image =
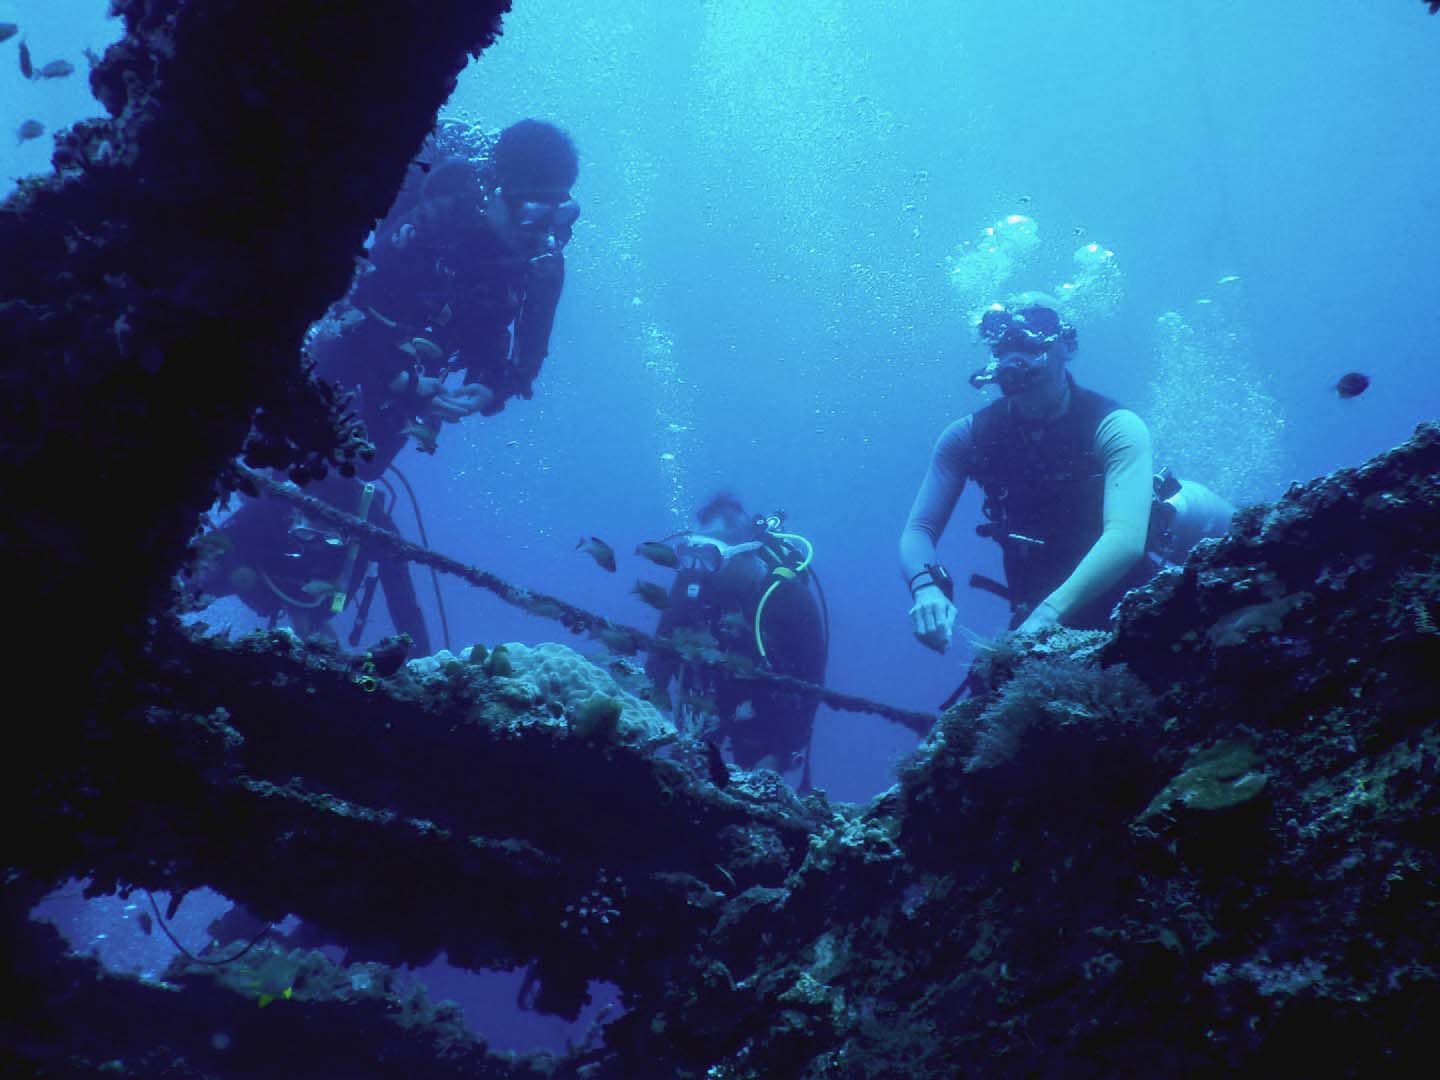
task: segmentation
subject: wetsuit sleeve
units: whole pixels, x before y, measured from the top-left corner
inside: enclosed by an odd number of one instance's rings
[[[1046,600],[1057,612],[1062,624],[1067,614],[1084,607],[1120,581],[1144,555],[1153,497],[1153,460],[1149,431],[1141,419],[1131,410],[1117,409],[1106,416],[1096,430],[1095,452],[1104,465],[1103,524],[1101,535],[1068,578]]]
[[[945,529],[970,473],[974,452],[972,416],[966,416],[948,426],[937,441],[925,476],[914,501],[900,539],[900,558],[902,574],[907,582],[928,564],[936,562],[936,546]]]

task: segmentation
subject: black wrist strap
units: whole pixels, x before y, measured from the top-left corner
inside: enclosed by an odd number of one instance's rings
[[[923,568],[909,579],[908,585],[913,598],[918,588],[932,585],[940,589],[947,598],[953,602],[954,594],[954,587],[953,580],[944,567],[938,564],[926,564]]]

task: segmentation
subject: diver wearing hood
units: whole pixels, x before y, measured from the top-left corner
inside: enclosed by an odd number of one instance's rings
[[[390,510],[373,493],[407,441],[432,454],[444,424],[498,413],[512,397],[530,398],[545,359],[564,279],[564,252],[580,210],[569,193],[578,176],[578,156],[568,133],[548,122],[526,118],[491,136],[456,122],[444,123],[427,142],[389,213],[377,226],[365,265],[345,298],[312,330],[306,346],[318,377],[347,391],[376,451],[371,459],[351,462],[309,489],[309,493],[394,532]],[[331,619],[353,604],[357,617],[352,639],[363,630],[378,581],[397,629],[410,634],[419,653],[430,653],[430,640],[406,562],[381,545],[361,544],[307,524],[295,526],[291,509],[273,499],[246,499],[224,526],[201,539],[210,554],[198,585],[210,598],[233,594],[270,622],[286,617],[303,634],[328,632]]]
[[[829,647],[822,594],[811,564],[814,550],[805,537],[784,530],[784,515],[750,516],[735,496],[721,492],[697,511],[697,530],[670,538],[678,558],[677,576],[655,632],[658,637],[683,636],[685,631],[709,633],[730,656],[814,683],[823,683]],[[650,654],[644,670],[656,687],[665,690],[678,678],[678,708],[696,715],[702,737],[728,743],[735,763],[744,769],[769,768],[782,773],[801,766],[800,790],[809,789],[809,747],[818,702],[727,675],[722,668],[685,664],[672,654]]]
[[[569,135],[551,123],[527,118],[489,136],[453,122],[443,126],[425,144],[390,212],[377,226],[365,262],[344,303],[312,334],[309,349],[321,378],[352,391],[376,452],[372,461],[356,463],[362,479],[377,478],[411,438],[421,451],[433,453],[443,425],[474,415],[495,416],[513,396],[529,399],[544,362],[564,281],[564,253],[581,210],[569,191],[578,177],[578,155]]]
[[[940,437],[900,539],[902,572],[912,595],[911,620],[917,638],[939,652],[948,647],[956,617],[953,584],[937,560],[936,547],[967,480],[973,479],[983,488],[985,521],[976,532],[1001,544],[1005,584],[974,576],[970,583],[1005,597],[1011,606],[1010,628],[1030,632],[1055,624],[1084,629],[1103,628],[1123,593],[1146,582],[1161,563],[1145,555],[1157,539],[1192,538],[1194,513],[1207,514],[1209,536],[1229,526],[1229,506],[1201,486],[1173,482],[1174,490],[1157,491],[1149,431],[1139,416],[1111,399],[1077,385],[1067,367],[1077,348],[1077,335],[1052,298],[1031,293],[985,311],[977,328],[991,360],[969,380],[975,386],[997,385],[1001,399],[951,424]],[[1163,502],[1173,513],[1152,529],[1152,511]],[[1180,510],[1188,512],[1185,522],[1174,520]]]

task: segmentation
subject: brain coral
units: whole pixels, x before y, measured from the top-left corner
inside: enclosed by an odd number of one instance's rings
[[[609,673],[569,647],[554,642],[530,646],[520,643],[508,643],[503,646],[512,666],[511,678],[533,688],[533,697],[542,702],[554,714],[563,714],[571,724],[586,711],[586,706],[596,699],[613,699],[622,706],[617,735],[623,741],[649,741],[674,735],[674,725],[651,704],[624,690]],[[469,649],[462,651],[462,658],[468,659]]]

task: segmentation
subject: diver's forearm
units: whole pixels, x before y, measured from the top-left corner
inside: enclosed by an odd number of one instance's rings
[[[1129,530],[1111,529],[1102,534],[1069,577],[1046,598],[1063,624],[1071,613],[1080,610],[1120,582],[1144,555],[1144,537],[1133,536]]]
[[[926,566],[937,562],[937,551],[934,538],[923,530],[908,526],[902,533],[900,541],[900,565],[902,575],[907,583],[924,570]]]

